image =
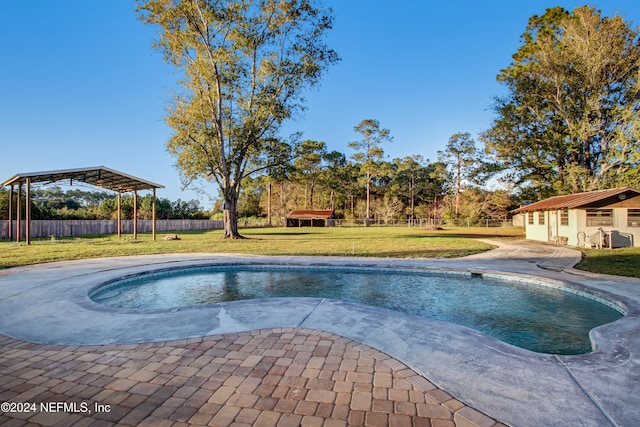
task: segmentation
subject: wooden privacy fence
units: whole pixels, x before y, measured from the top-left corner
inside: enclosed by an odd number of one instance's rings
[[[31,236],[35,238],[58,237],[66,237],[101,234],[117,234],[117,220],[31,220]],[[185,220],[176,219],[172,220],[156,220],[156,232],[173,231],[204,230],[223,229],[223,220]],[[138,220],[138,232],[151,232],[152,226],[152,220]],[[0,223],[0,239],[8,239],[8,221],[3,219]],[[133,233],[133,220],[122,220],[122,233]],[[22,239],[24,238],[25,222],[22,219],[21,228]],[[13,232],[15,235],[15,221],[13,221]]]

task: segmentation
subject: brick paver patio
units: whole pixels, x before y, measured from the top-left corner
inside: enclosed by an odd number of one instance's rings
[[[84,346],[59,346],[34,344],[0,336],[0,402],[9,402],[13,407],[3,407],[0,422],[3,426],[45,425],[50,426],[270,426],[386,426],[429,427],[499,426],[503,425],[458,401],[400,362],[370,347],[337,335],[313,330],[286,328],[220,335],[166,342],[124,345]],[[18,407],[29,402],[29,407]]]

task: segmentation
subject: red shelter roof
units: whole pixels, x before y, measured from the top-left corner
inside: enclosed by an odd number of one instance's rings
[[[287,218],[308,219],[328,219],[332,217],[334,212],[333,210],[293,210]]]

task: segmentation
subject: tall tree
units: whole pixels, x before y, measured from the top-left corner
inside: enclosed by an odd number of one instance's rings
[[[483,136],[486,145],[508,171],[507,178],[519,184],[528,184],[538,189],[541,197],[551,194],[607,188],[622,183],[639,184],[637,169],[640,164],[640,121],[637,114],[640,109],[640,42],[638,31],[620,17],[607,18],[595,9],[585,6],[576,9],[571,13],[560,7],[548,9],[543,16],[532,16],[522,37],[523,43],[514,55],[512,64],[498,75],[498,80],[508,88],[508,96],[497,99],[494,107],[497,117],[492,126]]]
[[[419,205],[432,202],[444,192],[441,183],[437,181],[433,175],[436,166],[433,164],[427,164],[421,155],[415,155],[408,157],[394,159],[393,164],[392,184],[389,189],[391,193],[398,196],[405,204],[408,208],[406,212],[410,220],[416,220],[416,209]]]
[[[325,143],[320,141],[306,140],[301,143],[298,149],[298,154],[294,164],[294,174],[297,181],[304,185],[306,197],[306,208],[310,209],[314,209],[314,193],[316,186],[320,180],[320,176],[324,167],[323,161],[327,153]]]
[[[289,160],[293,157],[291,145],[283,141],[276,139],[269,141],[271,145],[267,150],[271,158],[267,161],[270,165],[266,170],[266,174],[263,179],[267,181],[267,204],[266,208],[267,214],[267,225],[272,226],[272,211],[273,213],[272,203],[273,183],[283,182],[291,172],[293,168]]]
[[[354,127],[355,132],[362,134],[362,140],[349,143],[349,147],[357,151],[352,156],[353,160],[360,164],[364,174],[366,190],[366,220],[369,221],[370,217],[370,207],[371,185],[372,178],[376,176],[378,171],[378,162],[383,158],[384,152],[380,145],[384,142],[390,142],[393,140],[388,129],[381,129],[378,120],[372,119],[364,119],[361,123]]]
[[[137,0],[137,10],[143,23],[157,26],[161,35],[156,47],[164,53],[165,60],[181,70],[183,91],[176,96],[166,119],[174,132],[167,144],[169,152],[177,158],[177,166],[187,184],[201,178],[217,182],[224,199],[224,238],[239,238],[237,219],[237,204],[243,178],[269,166],[265,150],[270,139],[275,137],[283,121],[302,108],[302,91],[317,84],[326,68],[338,60],[336,53],[325,45],[324,37],[332,25],[331,11],[321,9],[311,0]]]
[[[475,146],[475,142],[471,137],[470,133],[457,133],[451,136],[444,151],[439,151],[438,154],[441,161],[447,164],[451,171],[454,181],[455,203],[455,214],[457,219],[460,213],[460,197],[463,187],[464,182],[472,180],[479,165],[479,154]]]
[[[344,154],[334,150],[325,154],[324,158],[326,162],[326,166],[321,177],[321,181],[325,188],[328,188],[330,192],[329,203],[330,209],[335,210],[336,208],[336,196],[341,195],[346,196],[348,192],[348,184],[351,180],[350,179]]]

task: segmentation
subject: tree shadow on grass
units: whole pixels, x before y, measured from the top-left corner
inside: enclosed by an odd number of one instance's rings
[[[305,232],[275,232],[273,233],[251,233],[249,236],[245,235],[245,237],[251,238],[251,236],[289,236],[306,235],[310,235],[315,233]]]
[[[472,249],[452,249],[442,250],[434,249],[432,250],[410,251],[385,251],[369,254],[360,254],[356,252],[355,256],[371,257],[394,258],[458,258],[485,252],[487,250],[479,249],[476,250]]]

